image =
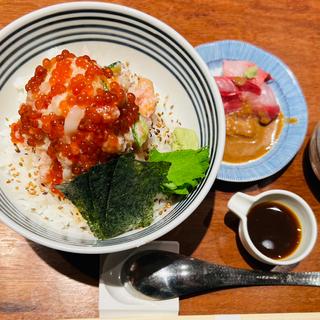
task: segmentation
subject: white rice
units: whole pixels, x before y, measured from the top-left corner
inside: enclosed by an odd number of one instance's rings
[[[15,119],[1,119],[0,124],[2,129],[0,133],[0,148],[5,151],[0,158],[0,182],[6,195],[15,205],[21,211],[32,220],[42,225],[65,235],[77,237],[83,239],[94,239],[86,223],[75,207],[70,201],[66,200],[61,201],[58,197],[52,194],[48,188],[40,184],[40,174],[38,164],[41,157],[30,150],[26,151],[21,149],[19,153],[10,140],[10,130],[9,125]]]

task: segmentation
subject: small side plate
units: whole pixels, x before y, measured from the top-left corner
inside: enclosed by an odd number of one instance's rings
[[[300,87],[292,71],[277,57],[255,46],[245,42],[233,40],[226,40],[199,45],[196,49],[209,68],[212,75],[216,75],[215,71],[217,71],[222,65],[223,60],[246,60],[254,62],[260,67],[271,74],[273,80],[270,84],[280,105],[281,110],[286,119],[296,119],[295,123],[285,123],[278,141],[269,152],[260,158],[255,160],[240,164],[231,164],[224,162],[221,165],[218,174],[218,179],[225,181],[236,182],[245,182],[254,181],[266,178],[276,173],[289,163],[299,150],[304,140],[307,131],[308,119],[308,112],[304,96]]]

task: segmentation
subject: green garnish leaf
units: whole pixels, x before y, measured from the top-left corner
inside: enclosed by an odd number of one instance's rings
[[[204,177],[209,164],[209,152],[208,148],[202,148],[197,150],[180,150],[171,152],[161,153],[155,149],[150,152],[149,157],[149,161],[152,162],[165,161],[171,164],[167,177],[167,181],[163,185],[163,192],[172,193],[183,195],[188,194],[198,184],[200,179]]]
[[[102,82],[102,83],[104,91],[109,91],[109,88],[107,82],[103,81]]]
[[[111,63],[110,65],[106,66],[111,69],[114,74],[119,74],[121,71],[121,62],[119,61],[115,61],[117,62]]]
[[[244,73],[244,77],[246,77],[248,79],[252,79],[257,76],[258,68],[255,64],[254,66],[248,67]]]
[[[122,64],[121,63],[120,61],[116,61],[108,65],[108,69],[109,68],[111,69],[117,66],[118,64]]]
[[[147,123],[145,119],[141,116],[140,116],[139,120],[134,124],[132,128],[132,132],[136,146],[139,148],[141,148],[143,144],[147,141],[149,133],[149,128]]]

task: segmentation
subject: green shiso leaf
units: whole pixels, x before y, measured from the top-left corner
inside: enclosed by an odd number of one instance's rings
[[[118,160],[114,173],[110,189],[107,206],[105,226],[106,233],[109,237],[113,237],[134,229],[150,225],[153,220],[153,203],[156,194],[160,192],[161,186],[165,181],[170,165],[169,163],[161,162],[155,163],[138,161],[129,156],[121,156]]]
[[[208,148],[203,148],[196,150],[181,150],[170,152],[161,153],[156,150],[152,150],[149,155],[149,161],[152,162],[165,161],[171,164],[167,177],[167,181],[163,185],[163,191],[167,193],[173,193],[183,195],[189,194],[191,190],[196,187],[200,179],[204,177],[209,164],[209,152]]]
[[[101,239],[105,237],[105,234],[101,222],[99,214],[95,209],[93,203],[90,189],[89,184],[89,172],[76,177],[73,181],[56,186],[65,196],[68,199],[77,207],[80,213],[87,222],[90,229],[96,237]]]

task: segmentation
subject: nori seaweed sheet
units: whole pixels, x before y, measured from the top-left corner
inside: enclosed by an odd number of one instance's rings
[[[160,192],[161,186],[165,181],[170,165],[168,162],[143,162],[135,160],[133,154],[123,155],[104,164],[100,164],[92,168],[86,173],[79,175],[71,182],[62,184],[57,187],[78,209],[81,214],[87,222],[91,230],[96,237],[100,239],[105,239],[117,236],[125,232],[150,225],[153,220],[153,202],[157,193]]]
[[[89,177],[90,171],[76,177],[73,181],[56,186],[56,188],[62,192],[78,209],[80,213],[87,222],[90,229],[96,237],[101,239],[105,237],[105,233],[102,225],[100,219],[99,213],[94,208],[92,197],[89,185]]]
[[[108,237],[114,237],[131,230],[141,227],[145,227],[151,224],[153,220],[153,210],[154,198],[161,188],[162,183],[165,181],[170,165],[168,162],[145,162],[134,160],[129,156],[120,156],[115,168],[109,192],[106,215],[105,227],[105,231]]]
[[[108,163],[94,166],[89,172],[89,176],[88,177],[90,190],[94,209],[99,214],[99,218],[102,228],[105,221],[105,213],[107,208],[107,204],[108,196],[114,172],[118,159],[111,159]]]

